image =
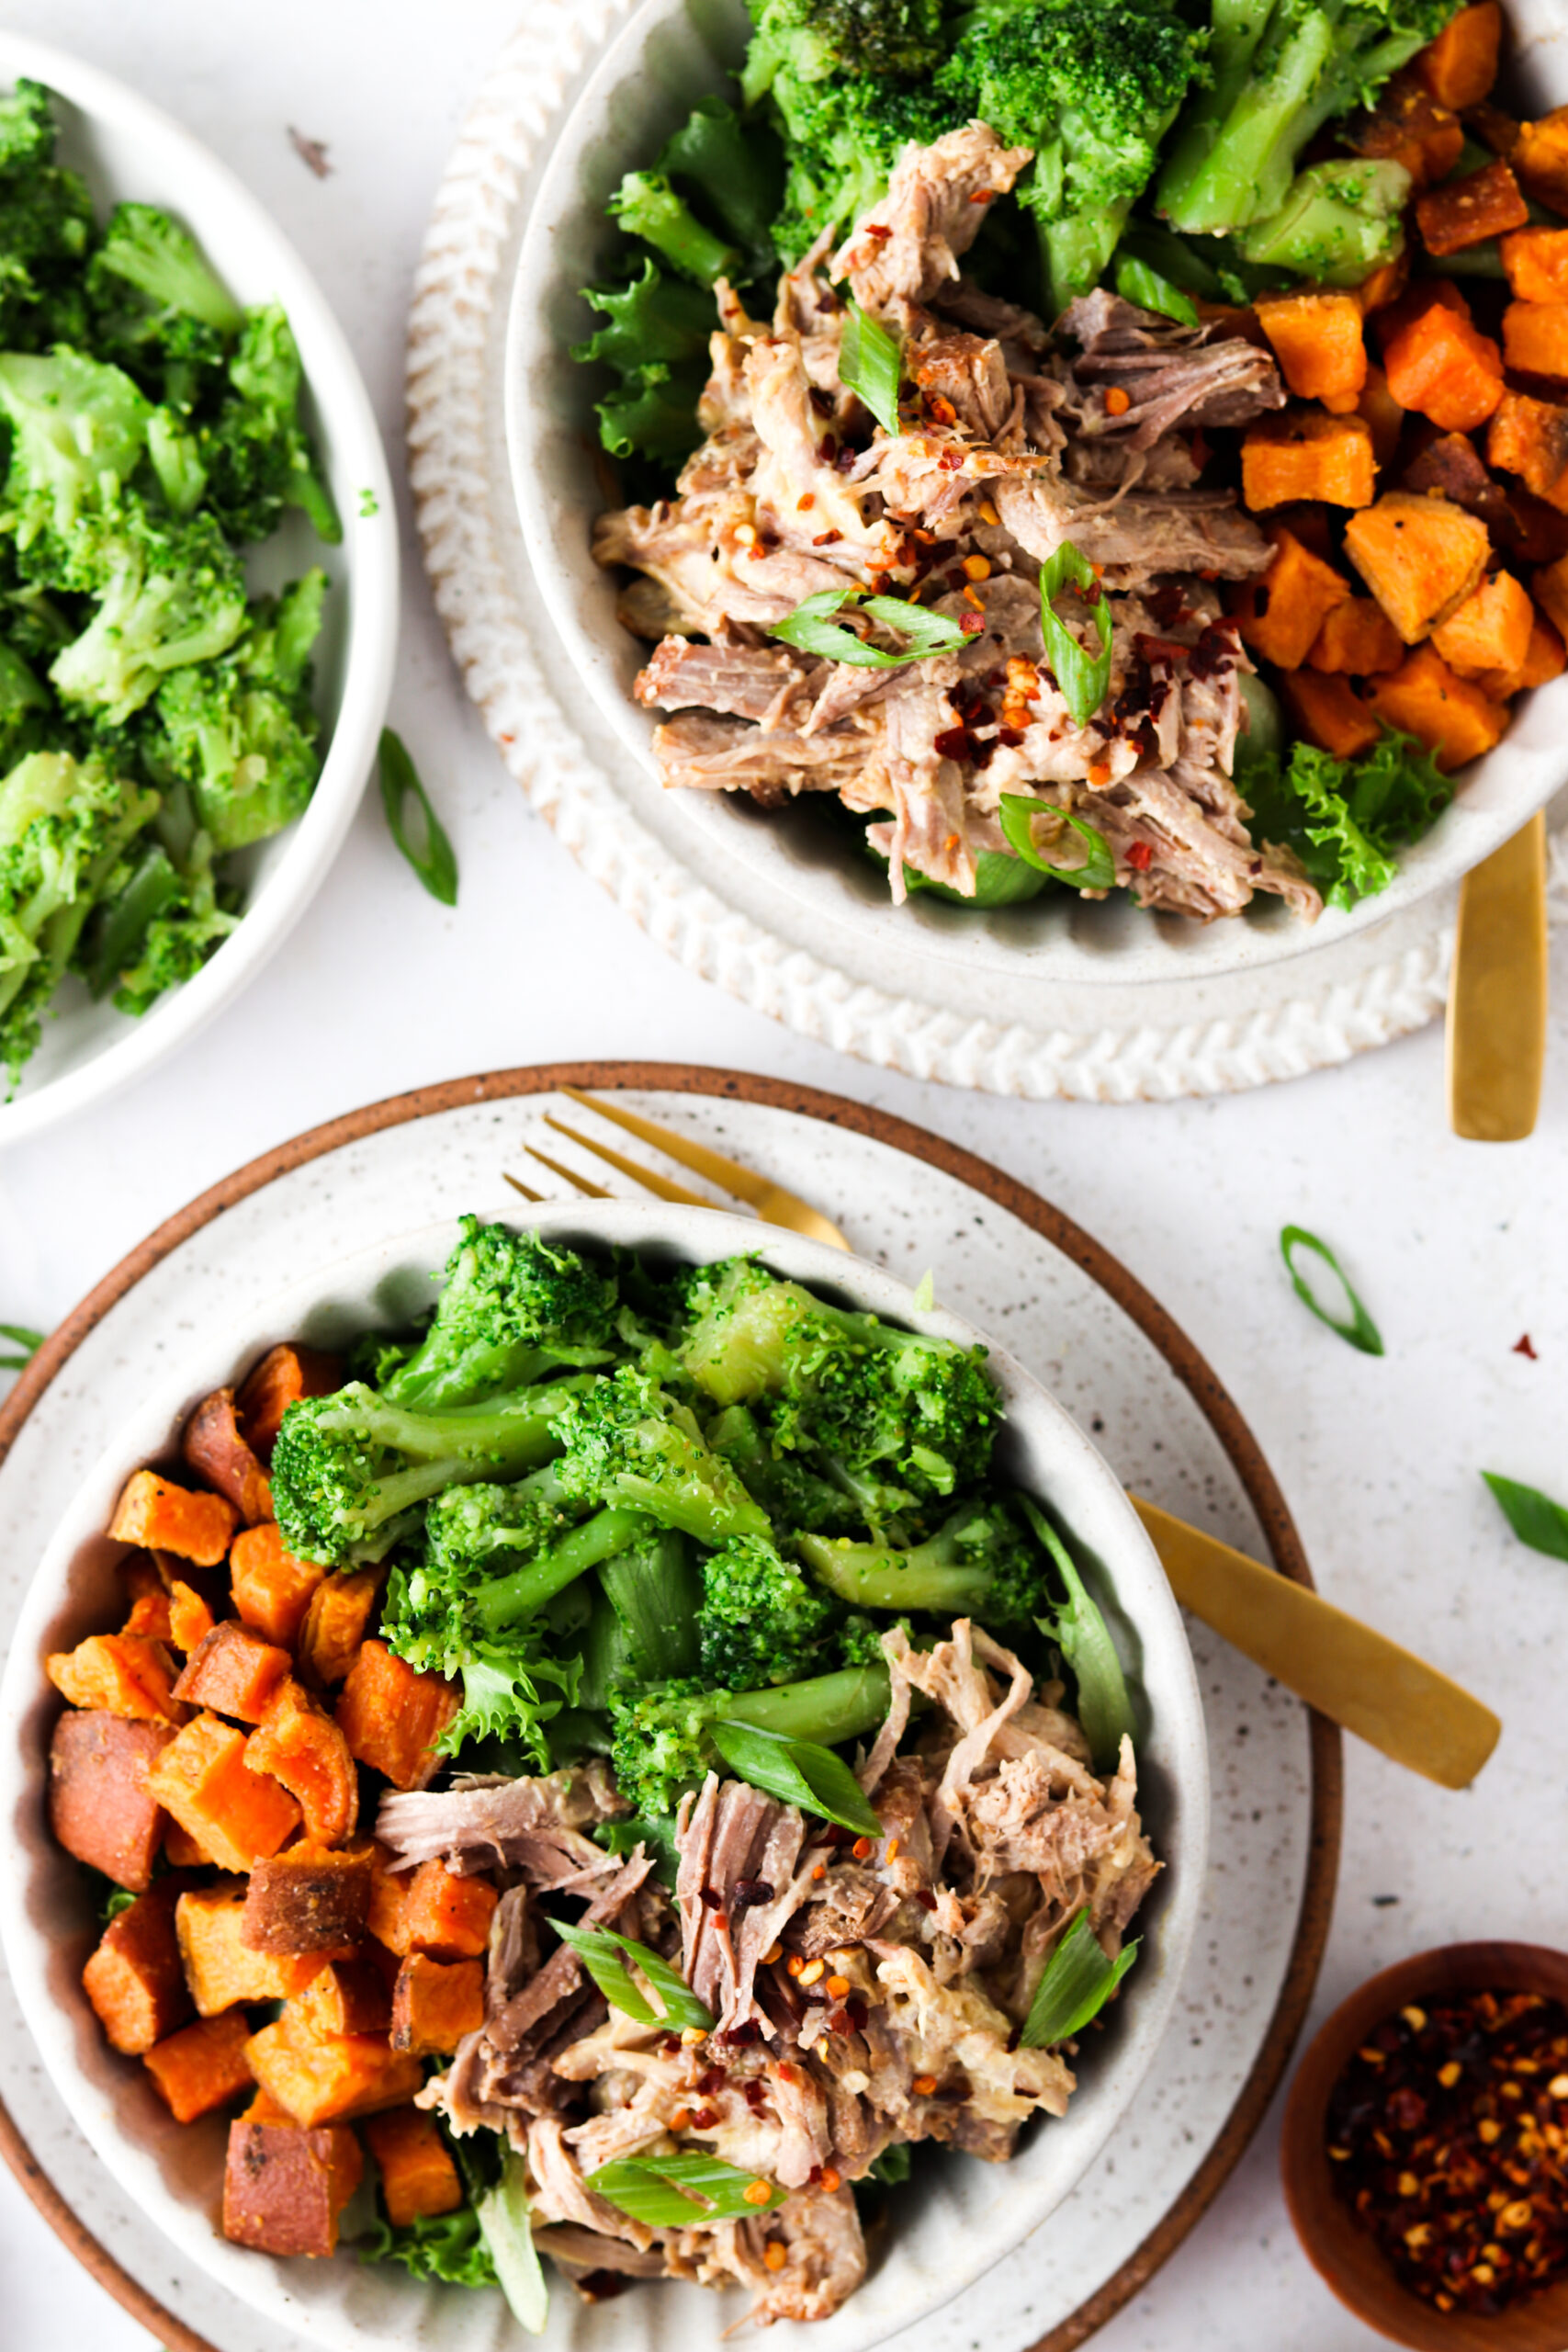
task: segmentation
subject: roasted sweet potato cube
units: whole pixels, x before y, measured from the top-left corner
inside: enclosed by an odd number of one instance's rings
[[[1560,509],[1568,510],[1568,407],[1511,390],[1506,391],[1490,424],[1486,453],[1491,465],[1519,476],[1531,494]]]
[[[49,1819],[54,1838],[64,1849],[121,1887],[139,1893],[149,1887],[167,1817],[148,1786],[148,1774],[175,1735],[168,1724],[126,1718],[101,1711],[70,1711],[61,1716],[51,1737]]]
[[[1499,571],[1483,580],[1472,594],[1432,634],[1432,645],[1443,660],[1462,677],[1475,678],[1482,673],[1497,670],[1510,673],[1522,668],[1529,649],[1535,607],[1523,585],[1508,572]]]
[[[484,2021],[484,1968],[476,1958],[444,1963],[417,1950],[405,1956],[399,1972],[392,2002],[390,2037],[392,2048],[424,2054],[453,2052],[465,2034],[478,2030]]]
[[[1364,319],[1395,302],[1406,290],[1410,275],[1409,251],[1407,247],[1391,259],[1380,265],[1352,290]]]
[[[300,1842],[276,1857],[258,1861],[248,1883],[244,1918],[244,1940],[254,1950],[277,1955],[328,1951],[356,1943],[366,1929],[375,1871],[368,1846],[356,1852]]]
[[[261,1722],[291,1672],[291,1660],[288,1650],[273,1645],[234,1620],[225,1620],[214,1626],[186,1662],[175,1687],[175,1697],[254,1724]]]
[[[313,1595],[328,1573],[320,1564],[301,1561],[287,1550],[277,1525],[270,1521],[246,1529],[234,1542],[231,1555],[231,1586],[235,1609],[242,1621],[274,1643],[291,1647],[299,1634]]]
[[[1472,681],[1490,699],[1504,703],[1520,692],[1548,683],[1562,674],[1568,661],[1562,638],[1551,625],[1538,610],[1533,612],[1530,635],[1523,661],[1510,673],[1499,670],[1477,673]]]
[[[1447,177],[1461,158],[1465,133],[1455,113],[1437,102],[1411,74],[1402,74],[1386,85],[1376,109],[1354,119],[1347,132],[1347,142],[1356,152],[1370,158],[1397,162],[1409,171],[1418,189]]]
[[[1535,571],[1531,584],[1534,596],[1561,638],[1568,640],[1568,554]]]
[[[181,1893],[175,1906],[175,1931],[185,1979],[199,2016],[218,2015],[238,2004],[284,1999],[303,1992],[312,1981],[318,1963],[315,1956],[277,1956],[253,1949],[243,1939],[246,1892],[245,1885],[231,1879],[221,1883]]]
[[[177,1887],[164,1883],[141,1895],[110,1922],[83,1972],[83,1986],[111,2046],[125,2054],[142,2055],[185,2022],[192,2007],[174,1926]]]
[[[1309,667],[1321,672],[1363,678],[1397,668],[1404,657],[1404,646],[1391,622],[1373,598],[1354,596],[1329,612],[1308,655]]]
[[[1361,305],[1354,292],[1315,289],[1279,295],[1259,295],[1255,307],[1290,391],[1301,399],[1320,400],[1332,410],[1351,410],[1364,383],[1368,362],[1363,334]]]
[[[331,1962],[320,1969],[298,1997],[297,2007],[301,2021],[316,2038],[387,2033],[390,2026],[391,2000],[386,1978],[367,1958]]]
[[[341,1358],[296,1343],[275,1347],[254,1365],[237,1392],[236,1421],[246,1442],[263,1464],[270,1465],[273,1446],[284,1414],[289,1405],[308,1397],[330,1394],[344,1385],[345,1374]]]
[[[1392,491],[1371,506],[1352,515],[1346,528],[1345,551],[1406,644],[1416,644],[1465,599],[1479,582],[1491,550],[1486,526],[1477,518],[1443,499]]]
[[[214,1621],[211,1611],[204,1598],[182,1580],[176,1580],[168,1597],[169,1639],[174,1647],[187,1655],[196,1650],[213,1628]]]
[[[122,1492],[108,1533],[112,1539],[155,1548],[209,1567],[225,1559],[239,1514],[220,1495],[187,1490],[147,1469],[135,1473]]]
[[[1517,300],[1551,304],[1568,300],[1568,230],[1532,226],[1515,231],[1501,240],[1501,255],[1511,291]]]
[[[337,1845],[352,1835],[356,1826],[359,1791],[357,1771],[343,1735],[334,1721],[319,1709],[299,1684],[290,1680],[279,1693],[261,1727],[252,1736],[246,1753],[252,1770],[271,1773],[301,1804],[308,1837],[323,1845]]]
[[[455,2164],[433,2116],[411,2106],[390,2109],[366,2121],[363,2132],[379,2170],[382,2195],[389,2221],[395,2228],[455,2211],[463,2201],[462,2188]]]
[[[1352,509],[1372,503],[1376,469],[1371,427],[1359,414],[1329,415],[1319,410],[1303,410],[1260,418],[1246,430],[1242,453],[1244,504],[1256,514],[1294,501],[1315,500]]]
[[[1503,511],[1505,501],[1501,486],[1495,482],[1472,441],[1462,434],[1438,434],[1416,453],[1404,469],[1402,486],[1407,490],[1442,496],[1489,523]]]
[[[1552,563],[1568,551],[1568,499],[1555,505],[1529,492],[1521,483],[1505,484],[1504,505],[1491,526],[1496,548],[1514,566],[1531,566]]]
[[[1404,410],[1420,412],[1445,431],[1469,432],[1489,419],[1504,392],[1502,355],[1496,343],[1475,328],[1462,298],[1449,280],[1424,284],[1380,315],[1380,330],[1384,335],[1384,367],[1391,394]]]
[[[437,1675],[417,1672],[376,1638],[363,1642],[338,1701],[334,1716],[353,1756],[406,1791],[424,1786],[438,1767],[436,1743],[457,1710],[458,1697],[455,1687]]]
[[[419,1866],[409,1887],[403,1922],[408,1949],[446,1961],[479,1956],[486,1951],[491,1923],[499,1900],[498,1890],[485,1878],[455,1876],[436,1859]]]
[[[271,1489],[266,1471],[241,1432],[236,1420],[234,1389],[225,1386],[204,1399],[186,1421],[182,1439],[183,1456],[192,1470],[231,1504],[246,1525],[272,1518]]]
[[[1558,215],[1568,215],[1568,106],[1558,107],[1538,121],[1521,123],[1510,160],[1526,194]]]
[[[424,2069],[412,2054],[392,2052],[384,2035],[314,2036],[289,2008],[281,2018],[252,2037],[247,2046],[250,2067],[266,2093],[299,2122],[310,2126],[408,2103],[421,2086]]]
[[[225,2105],[249,2088],[253,2078],[246,2052],[249,2030],[243,2010],[232,2009],[220,2016],[198,2019],[164,2039],[144,2055],[143,2062],[175,2120],[186,2124]]]
[[[1505,362],[1509,368],[1532,376],[1561,380],[1568,378],[1568,300],[1551,302],[1515,301],[1505,311],[1502,323]]]
[[[1381,727],[1348,678],[1307,669],[1285,674],[1279,683],[1300,735],[1321,750],[1341,759],[1354,758],[1371,748],[1381,737]]]
[[[407,1928],[408,1904],[415,1875],[412,1869],[394,1872],[391,1867],[392,1858],[386,1849],[373,1841],[371,1848],[374,1875],[367,1927],[376,1945],[400,1957],[410,1949]]]
[[[250,1771],[244,1762],[245,1735],[208,1713],[175,1735],[148,1774],[148,1790],[222,1868],[243,1873],[278,1850],[300,1822],[300,1808],[275,1779]]]
[[[331,1574],[312,1591],[299,1633],[297,1654],[303,1679],[323,1689],[344,1680],[351,1669],[375,1615],[383,1571],[373,1567],[349,1575]]]
[[[1460,113],[1485,100],[1496,79],[1503,19],[1499,0],[1476,0],[1476,4],[1460,9],[1438,37],[1413,60],[1412,71],[1424,88],[1440,106]]]
[[[1416,222],[1429,254],[1440,258],[1520,228],[1529,220],[1529,208],[1509,164],[1501,160],[1427,191],[1416,199]]]
[[[1398,672],[1370,681],[1367,698],[1377,717],[1388,726],[1412,735],[1427,746],[1441,769],[1451,770],[1489,751],[1501,738],[1510,718],[1507,705],[1492,701],[1478,686],[1457,676],[1429,644],[1423,644],[1409,654]]]
[[[1267,572],[1240,591],[1233,609],[1241,636],[1253,650],[1285,670],[1301,668],[1327,613],[1351,594],[1349,583],[1331,565],[1303,547],[1294,533],[1275,523],[1267,528],[1276,551]]]
[[[165,1816],[166,1825],[164,1837],[164,1849],[166,1860],[172,1868],[183,1871],[195,1869],[204,1864],[212,1865],[215,1860],[200,1843],[174,1820]]]
[[[363,2156],[353,2131],[340,2124],[309,2131],[294,2123],[254,2120],[246,2116],[230,2126],[222,2212],[222,2233],[232,2242],[278,2256],[329,2256],[336,2251],[340,2217],[363,2176]]]
[[[135,1634],[91,1635],[71,1652],[50,1655],[45,1663],[50,1679],[73,1705],[127,1717],[178,1724],[188,1719],[188,1710],[177,1701],[174,1662],[161,1642]]]
[[[122,1634],[166,1645],[172,1634],[170,1596],[160,1588],[156,1592],[142,1593],[135,1599],[121,1631]]]

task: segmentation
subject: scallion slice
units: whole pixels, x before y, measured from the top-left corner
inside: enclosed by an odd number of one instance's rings
[[[1068,811],[1023,795],[1002,795],[999,801],[998,815],[1003,833],[1014,852],[1027,865],[1082,890],[1114,887],[1116,877],[1113,855],[1103,835],[1094,826]],[[1041,855],[1032,840],[1033,819],[1046,812],[1059,817],[1086,845],[1087,854],[1083,865],[1069,867],[1052,865]]]
[[[807,653],[852,666],[887,669],[940,652],[962,650],[970,639],[959,624],[913,603],[887,595],[867,595],[863,591],[849,588],[817,592],[769,629],[769,634]],[[892,652],[866,642],[852,630],[833,623],[830,616],[847,605],[864,612],[868,617],[910,639],[905,651]]]
[[[1280,1250],[1297,1295],[1321,1321],[1361,1352],[1381,1357],[1384,1351],[1382,1336],[1330,1248],[1316,1236],[1293,1224],[1282,1228],[1280,1238]],[[1350,1313],[1338,1317],[1320,1301],[1295,1265],[1292,1253],[1298,1250],[1307,1250],[1319,1257],[1342,1286]]]
[[[553,1919],[548,1922],[564,1942],[578,1953],[604,1999],[639,2023],[711,2030],[716,2021],[713,2014],[688,1987],[677,1970],[646,1945],[608,1929],[574,1925]],[[655,2011],[637,1990],[629,1973],[626,1962],[634,1962],[649,1983],[662,2005],[662,2015]]]
[[[682,2153],[614,2159],[586,2177],[591,2191],[631,2218],[653,2228],[683,2227],[701,2222],[744,2219],[776,2209],[784,2199],[784,2192],[773,2183],[705,2154]]]
[[[44,1343],[45,1335],[28,1327],[0,1322],[0,1337],[17,1350],[17,1353],[0,1356],[0,1371],[22,1371]]]
[[[839,362],[839,380],[844,388],[854,393],[888,435],[896,438],[899,435],[898,395],[902,374],[902,347],[897,338],[879,322],[870,317],[852,297],[848,297]]]
[[[1093,568],[1070,541],[1065,541],[1043,565],[1040,576],[1042,628],[1046,657],[1077,728],[1086,728],[1096,716],[1104,699],[1111,679],[1112,628],[1106,600],[1100,594],[1089,607],[1100,646],[1098,656],[1089,654],[1053,610],[1055,598],[1070,585],[1087,596],[1099,589]]]
[[[1131,1968],[1140,1947],[1139,1939],[1123,1947],[1114,1962],[1107,1959],[1090,1928],[1087,1910],[1077,1918],[1052,1955],[1037,1988],[1020,2041],[1024,2047],[1048,2048],[1074,2037],[1091,2022]]]
[[[723,1758],[740,1778],[780,1800],[867,1837],[881,1838],[881,1823],[847,1766],[829,1748],[731,1720],[719,1720],[709,1725],[709,1736]]]
[[[389,727],[382,730],[378,756],[380,787],[388,825],[396,845],[426,890],[442,904],[452,908],[457,901],[458,877],[456,857],[449,840],[437,817],[404,743]],[[412,840],[406,826],[406,803],[412,796],[423,816],[423,842]]]
[[[1526,1545],[1551,1557],[1568,1561],[1568,1510],[1538,1489],[1485,1470],[1481,1474],[1501,1507],[1516,1537]]]
[[[1199,313],[1191,298],[1149,265],[1125,254],[1116,263],[1115,290],[1127,302],[1195,328],[1199,322]]]

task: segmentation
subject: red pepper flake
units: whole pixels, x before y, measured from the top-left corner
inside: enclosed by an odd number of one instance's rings
[[[814,537],[812,543],[813,547],[821,547],[838,543],[841,537],[841,533],[836,529],[830,529]]]
[[[933,747],[941,757],[956,761],[965,760],[969,756],[970,747],[968,735],[963,726],[939,732],[933,739]]]
[[[1126,854],[1126,861],[1129,866],[1139,872],[1146,871],[1152,864],[1153,851],[1149,842],[1135,841],[1129,845]]]
[[[935,1894],[931,1889],[918,1888],[913,1891],[913,1899],[927,1912],[934,1913],[937,1906]]]
[[[1111,780],[1111,770],[1109,762],[1091,763],[1088,772],[1088,781],[1093,789],[1101,790]]]
[[[872,223],[865,226],[862,232],[865,236],[874,241],[881,242],[886,241],[893,235],[891,228],[879,224]]]
[[[847,447],[840,449],[833,462],[835,469],[843,476],[852,471],[858,462],[860,454],[853,447]]]
[[[986,626],[985,616],[982,612],[965,611],[958,616],[958,624],[964,636],[973,638],[983,635]]]
[[[818,462],[824,465],[833,465],[839,454],[839,447],[836,437],[830,434],[824,436],[816,447],[816,456]]]
[[[952,401],[944,395],[928,390],[923,395],[923,404],[930,418],[941,426],[951,427],[957,424],[957,412]]]
[[[728,2078],[724,2067],[714,2066],[707,2069],[698,2077],[694,2086],[697,2092],[704,2097],[710,2097],[723,2087]]]
[[[987,188],[974,191],[970,194],[968,200],[971,204],[985,205],[993,200],[996,191]]]
[[[1510,1351],[1521,1354],[1532,1361],[1539,1361],[1538,1352],[1534,1348],[1528,1331],[1516,1342]]]
[[[690,2120],[692,2129],[699,2131],[711,2129],[718,2120],[716,2109],[708,2107],[704,2107],[693,2111]]]
[[[946,471],[953,471],[959,469],[964,462],[964,455],[960,450],[949,449],[942,453],[938,460],[939,469]]]
[[[814,492],[807,492],[797,500],[797,511],[804,512],[810,510],[815,504],[816,501]]]

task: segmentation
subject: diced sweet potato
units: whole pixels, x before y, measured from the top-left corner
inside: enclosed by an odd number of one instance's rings
[[[419,2060],[409,2053],[393,2052],[383,2035],[314,2036],[290,2007],[281,2018],[251,2038],[247,2047],[249,2063],[257,2081],[275,2101],[300,2123],[312,2126],[407,2103],[421,2086],[423,2070]]]
[[[175,1930],[175,1908],[179,1887],[165,1881],[141,1895],[110,1922],[83,1972],[83,1986],[112,2047],[125,2054],[142,2055],[186,2021],[192,2007]]]
[[[246,2116],[230,2126],[222,2212],[222,2233],[232,2242],[281,2257],[331,2256],[336,2251],[340,2216],[363,2176],[363,2156],[353,2131],[340,2124],[309,2131],[294,2123],[254,2120]]]
[[[1472,441],[1461,434],[1435,435],[1404,469],[1402,486],[1408,491],[1437,494],[1480,516],[1490,525],[1504,510],[1505,499],[1501,486],[1495,481]]]
[[[1508,572],[1497,571],[1483,581],[1466,600],[1432,632],[1432,645],[1442,659],[1462,677],[1474,678],[1481,673],[1495,670],[1510,673],[1522,667],[1529,649],[1535,609],[1524,586]]]
[[[331,1394],[343,1385],[346,1373],[339,1357],[299,1344],[275,1346],[248,1374],[236,1397],[236,1417],[243,1437],[262,1463],[270,1466],[272,1450],[283,1415],[289,1405],[307,1397]]]
[[[1409,171],[1418,189],[1446,178],[1460,160],[1465,133],[1455,113],[1438,103],[1410,73],[1397,74],[1384,88],[1376,109],[1355,119],[1347,131],[1347,142],[1356,152],[1370,158],[1397,162]]]
[[[167,1817],[147,1786],[148,1772],[175,1736],[171,1726],[145,1720],[133,1720],[100,1711],[70,1711],[62,1715],[51,1733],[48,1812],[53,1838],[72,1855],[121,1886],[138,1894],[149,1887]]]
[[[1340,759],[1355,758],[1376,744],[1382,729],[1348,678],[1307,669],[1285,674],[1279,683],[1299,734],[1316,747]]]
[[[1499,0],[1476,0],[1476,4],[1461,9],[1433,41],[1414,59],[1412,71],[1438,104],[1459,113],[1485,100],[1496,79],[1503,19]]]
[[[1568,640],[1568,554],[1537,571],[1531,583],[1534,596],[1561,638]]]
[[[1314,410],[1291,412],[1260,419],[1247,428],[1242,451],[1244,504],[1255,514],[1294,501],[1314,500],[1351,508],[1370,503],[1375,494],[1375,466],[1371,428],[1359,415],[1332,416]]]
[[[1368,361],[1363,334],[1361,307],[1354,292],[1328,290],[1309,290],[1280,295],[1259,295],[1255,306],[1289,390],[1299,398],[1321,400],[1330,410],[1351,410],[1365,381]]]
[[[1510,288],[1517,300],[1529,302],[1553,303],[1568,300],[1568,230],[1532,226],[1515,231],[1501,240],[1501,254]]]
[[[272,1777],[249,1771],[244,1762],[245,1735],[212,1713],[203,1713],[175,1736],[148,1774],[148,1790],[222,1868],[242,1872],[277,1852],[300,1822],[300,1810],[293,1798]]]
[[[332,1574],[313,1590],[299,1634],[298,1653],[300,1673],[307,1680],[323,1689],[345,1679],[374,1617],[383,1572],[374,1566],[350,1575]]]
[[[1508,390],[1505,392],[1487,431],[1487,458],[1492,466],[1518,476],[1531,493],[1552,505],[1568,511],[1568,407]]]
[[[1501,160],[1428,190],[1416,198],[1416,221],[1428,254],[1439,258],[1517,230],[1529,220],[1529,208],[1511,167]]]
[[[1521,127],[1518,121],[1487,99],[1466,112],[1465,128],[1472,136],[1495,154],[1511,163],[1517,147]]]
[[[1502,324],[1505,362],[1509,368],[1532,376],[1560,379],[1568,379],[1568,301],[1516,301],[1505,311]]]
[[[412,1951],[402,1961],[392,2000],[390,2046],[419,2054],[451,2053],[464,2035],[478,2030],[485,2021],[484,1969],[477,1958],[444,1963],[421,1951]]]
[[[248,2025],[243,2009],[232,2009],[218,2017],[199,2018],[164,2040],[144,2055],[143,2062],[175,2120],[186,2124],[225,2105],[249,2088],[253,2078],[247,2056]]]
[[[199,2016],[218,2015],[238,2004],[284,1999],[303,1992],[311,1982],[319,1962],[312,1956],[280,1956],[254,1951],[243,1941],[245,1887],[232,1881],[180,1894],[175,1907],[175,1931],[185,1979]]]
[[[1371,362],[1355,411],[1367,424],[1371,431],[1374,458],[1379,469],[1391,465],[1398,447],[1405,413],[1392,395],[1383,368]]]
[[[1407,245],[1398,254],[1380,265],[1352,290],[1364,318],[1389,306],[1404,294],[1409,282],[1410,271],[1409,251]]]
[[[382,1971],[367,1959],[330,1962],[320,1969],[299,1996],[297,2007],[300,2019],[315,2038],[387,2033],[390,2026],[391,1996]]]
[[[252,1770],[272,1774],[301,1804],[308,1837],[321,1845],[336,1845],[352,1835],[356,1825],[359,1795],[357,1772],[344,1736],[334,1722],[316,1707],[300,1685],[289,1680],[278,1693],[262,1726],[251,1736],[246,1756]]]
[[[203,1597],[182,1580],[176,1580],[168,1597],[169,1611],[169,1638],[174,1647],[187,1655],[196,1650],[213,1629],[214,1621],[211,1611]]]
[[[195,1410],[185,1426],[182,1442],[183,1457],[192,1469],[232,1505],[243,1521],[248,1525],[272,1517],[271,1491],[266,1471],[238,1429],[233,1388],[226,1386],[208,1396]]]
[[[192,1870],[204,1864],[213,1864],[214,1859],[198,1841],[170,1817],[164,1816],[166,1825],[164,1837],[164,1849],[166,1860],[172,1868],[183,1871]]]
[[[395,1872],[390,1868],[392,1858],[386,1849],[372,1841],[373,1883],[367,1927],[375,1946],[400,1957],[410,1949],[407,1928],[408,1902],[415,1876],[412,1869]]]
[[[1397,673],[1371,681],[1367,696],[1375,714],[1387,725],[1423,741],[1444,771],[1461,766],[1492,748],[1505,732],[1510,713],[1506,705],[1492,701],[1477,685],[1460,678],[1427,643],[1410,653]]]
[[[463,2202],[462,2184],[434,2116],[411,2106],[392,2109],[367,2120],[363,2132],[378,2168],[388,2220],[396,2227],[454,2211]]]
[[[1568,499],[1561,505],[1551,504],[1518,483],[1505,484],[1504,505],[1492,528],[1496,549],[1512,564],[1528,566],[1550,564],[1568,551]]]
[[[1559,215],[1568,215],[1568,105],[1554,109],[1536,122],[1521,123],[1510,160],[1526,194]]]
[[[297,1559],[285,1546],[277,1525],[271,1521],[248,1528],[235,1539],[230,1558],[234,1605],[242,1621],[275,1643],[290,1647],[300,1632],[310,1600],[328,1573],[322,1566]]]
[[[120,1496],[108,1532],[112,1539],[160,1549],[209,1567],[225,1559],[237,1520],[235,1509],[220,1495],[187,1490],[146,1469],[134,1474]]]
[[[49,1678],[73,1706],[138,1719],[178,1724],[187,1720],[187,1711],[177,1700],[174,1663],[162,1643],[136,1634],[89,1636],[72,1652],[51,1655],[45,1661]]]
[[[1329,612],[1308,654],[1308,665],[1316,671],[1365,678],[1398,667],[1404,655],[1402,640],[1380,605],[1371,597],[1353,597]]]
[[[1416,644],[1461,603],[1480,582],[1491,549],[1485,525],[1444,499],[1391,491],[1371,506],[1352,515],[1346,528],[1345,551],[1406,644]]]
[[[244,1940],[252,1949],[276,1954],[323,1952],[356,1943],[366,1929],[375,1871],[368,1846],[356,1852],[327,1848],[304,1841],[270,1860],[258,1861],[248,1883],[243,1927]]]
[[[1464,301],[1449,281],[1437,281],[1411,293],[1381,315],[1385,325],[1384,366],[1391,394],[1403,409],[1425,414],[1445,431],[1469,432],[1488,419],[1501,399],[1504,388],[1502,356],[1497,344],[1475,329]]]
[[[170,1597],[161,1588],[155,1592],[140,1594],[134,1600],[120,1633],[124,1634],[165,1644],[172,1634]]]
[[[1511,672],[1495,671],[1478,673],[1472,681],[1488,697],[1497,702],[1506,701],[1518,693],[1551,681],[1562,674],[1568,661],[1561,636],[1538,610],[1534,612],[1529,643],[1522,662]]]
[[[499,1900],[498,1890],[484,1878],[455,1876],[437,1860],[420,1865],[410,1884],[402,1921],[407,1951],[420,1951],[435,1959],[450,1961],[479,1956],[486,1951],[491,1922]]]
[[[1267,572],[1241,591],[1233,608],[1242,638],[1258,653],[1285,670],[1300,669],[1328,612],[1351,595],[1350,584],[1327,563],[1303,547],[1293,533],[1274,523],[1267,530],[1276,552]]]
[[[402,1791],[423,1787],[437,1768],[436,1742],[457,1710],[458,1697],[455,1687],[437,1675],[415,1671],[378,1639],[363,1642],[338,1701],[334,1716],[355,1759],[382,1773]]]
[[[225,1620],[213,1627],[186,1662],[175,1687],[175,1697],[252,1724],[260,1723],[290,1675],[291,1660],[288,1650],[273,1645],[234,1620]]]

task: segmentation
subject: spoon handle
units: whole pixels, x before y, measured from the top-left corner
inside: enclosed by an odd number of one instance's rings
[[[1465,876],[1461,888],[1449,1001],[1447,1044],[1449,1114],[1452,1131],[1465,1139],[1515,1141],[1531,1135],[1539,1114],[1547,1035],[1548,968],[1545,815],[1539,811],[1520,831]]]

